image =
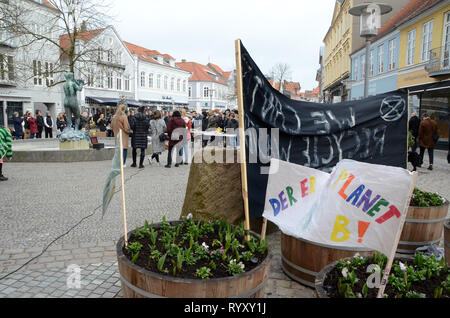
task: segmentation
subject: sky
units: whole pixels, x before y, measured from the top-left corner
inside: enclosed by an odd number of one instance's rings
[[[169,0],[165,1],[143,0],[113,0],[112,14],[115,18],[115,27],[123,40],[173,56],[178,62],[184,59],[202,64],[212,63],[216,64],[226,71],[235,69],[235,40],[239,38],[261,70],[266,75],[276,63],[287,63],[291,69],[291,80],[301,83],[302,90],[311,90],[319,85],[315,80],[316,72],[319,67],[319,51],[331,23],[335,0]]]

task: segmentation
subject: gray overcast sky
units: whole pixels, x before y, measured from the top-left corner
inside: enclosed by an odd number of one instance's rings
[[[117,17],[116,27],[122,39],[131,43],[172,55],[178,61],[184,59],[204,64],[212,62],[227,70],[235,69],[234,40],[239,37],[262,71],[266,73],[278,62],[290,64],[292,71],[292,80],[300,82],[302,90],[315,88],[318,84],[315,80],[316,72],[319,67],[319,52],[322,41],[330,25],[334,8],[335,0],[171,0],[163,1],[141,0],[114,0],[113,14]]]

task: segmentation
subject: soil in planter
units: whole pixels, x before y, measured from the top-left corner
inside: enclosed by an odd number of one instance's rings
[[[439,275],[433,274],[429,279],[412,282],[409,290],[419,294],[424,294],[426,298],[434,298],[434,293],[437,287],[442,286],[442,282],[449,281],[450,272],[447,268],[440,271]],[[334,298],[345,298],[344,294],[339,293],[338,288],[338,280],[343,277],[342,271],[335,266],[328,274],[324,281],[323,286],[329,297]],[[372,257],[363,265],[359,265],[354,271],[358,280],[352,289],[355,295],[362,294],[363,287],[371,274],[366,272],[368,264],[378,264]],[[395,298],[400,295],[405,298],[406,294],[405,292],[401,292],[389,283],[388,283],[385,290],[385,294],[390,298]],[[414,260],[408,259],[401,259],[403,260],[395,260],[394,264],[399,265],[400,261],[404,264],[412,266],[418,271],[418,266],[414,264]],[[378,288],[369,288],[367,294],[367,298],[376,298],[378,293]],[[450,298],[450,294],[449,289],[444,287],[441,298]],[[392,276],[394,273],[394,266],[391,271]]]
[[[211,256],[212,251],[220,249],[220,246],[212,246],[216,239],[220,242],[219,228],[214,226],[214,232],[209,233],[199,236],[197,243],[201,245],[204,243],[208,246],[208,254],[211,255],[206,259],[198,259],[194,265],[190,265],[183,263],[181,271],[174,276],[173,273],[174,262],[177,263],[177,257],[168,254],[164,263],[164,268],[168,268],[168,274],[158,270],[158,259],[150,259],[152,242],[150,237],[137,238],[134,230],[129,239],[129,245],[136,241],[143,245],[134,264],[152,272],[164,275],[181,278],[200,279],[196,275],[197,270],[203,267],[211,268],[211,279],[234,276],[226,269],[230,261],[224,261]],[[251,261],[246,261],[241,258],[238,262],[243,262],[245,272],[250,271],[262,263],[268,254],[267,248],[264,253],[254,252]],[[188,232],[186,223],[182,223],[176,226],[181,226],[181,230],[174,243],[181,248],[185,249],[189,249],[189,240],[182,239]],[[163,255],[167,252],[165,244],[159,240],[163,234],[162,230],[156,228],[154,229],[158,234],[155,246],[158,251]],[[240,255],[250,250],[245,240],[245,236],[237,233],[235,237],[240,243],[242,247],[238,249]],[[125,256],[132,262],[133,254],[124,247],[122,249]],[[231,249],[226,253],[236,260],[236,256],[232,253]],[[222,244],[225,245],[224,239],[225,235],[222,230]],[[215,269],[211,267],[211,260],[216,264]],[[201,221],[195,223],[202,226],[206,223]],[[253,236],[254,241],[259,243],[259,239]],[[214,222],[209,223],[214,225]]]

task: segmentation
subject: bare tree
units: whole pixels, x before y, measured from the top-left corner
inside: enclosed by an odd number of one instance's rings
[[[36,10],[37,4],[30,0],[10,0],[0,4],[0,31],[7,36],[5,40],[17,53],[14,62],[17,74],[17,79],[26,82],[33,78],[37,80],[46,82],[46,86],[51,87],[63,82],[63,73],[69,71],[79,76],[88,77],[87,71],[91,63],[97,60],[100,45],[84,45],[90,40],[88,31],[94,32],[103,29],[112,22],[113,18],[110,14],[111,0],[44,0],[39,4],[46,7],[41,10]]]
[[[291,68],[288,64],[279,62],[281,63],[277,63],[274,67],[273,66],[269,73],[270,77],[274,80],[274,84],[275,86],[278,81],[280,83],[280,87],[279,89],[282,94],[283,92],[283,83],[285,80],[289,80],[291,79],[291,75],[292,73]]]

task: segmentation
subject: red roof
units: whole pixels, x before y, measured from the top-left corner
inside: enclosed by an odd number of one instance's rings
[[[176,63],[177,67],[178,67],[193,74],[189,80],[190,81],[200,81],[215,82],[224,85],[226,85],[223,81],[214,79],[214,78],[209,74],[213,72],[206,66],[195,62],[179,62],[181,63]]]
[[[162,54],[158,51],[145,48],[125,41],[123,41],[132,54],[137,56],[141,60],[157,64],[161,64],[157,61],[157,56],[162,56],[164,60],[176,60],[171,55],[167,54]],[[171,66],[165,62],[164,61],[164,65],[169,66]]]
[[[103,29],[81,32],[77,35],[77,39],[81,39],[85,42],[87,42],[96,36],[104,30],[104,27]],[[64,35],[61,35],[59,39],[60,41],[60,46],[63,50],[67,50],[69,49],[71,44],[71,40],[68,33]],[[71,33],[70,36],[74,36]]]
[[[443,0],[412,0],[404,7],[385,24],[379,31],[377,37],[378,38],[407,21],[426,10],[428,8],[437,3]]]
[[[44,0],[43,3],[47,6],[54,9],[58,9],[56,7],[47,0]]]

